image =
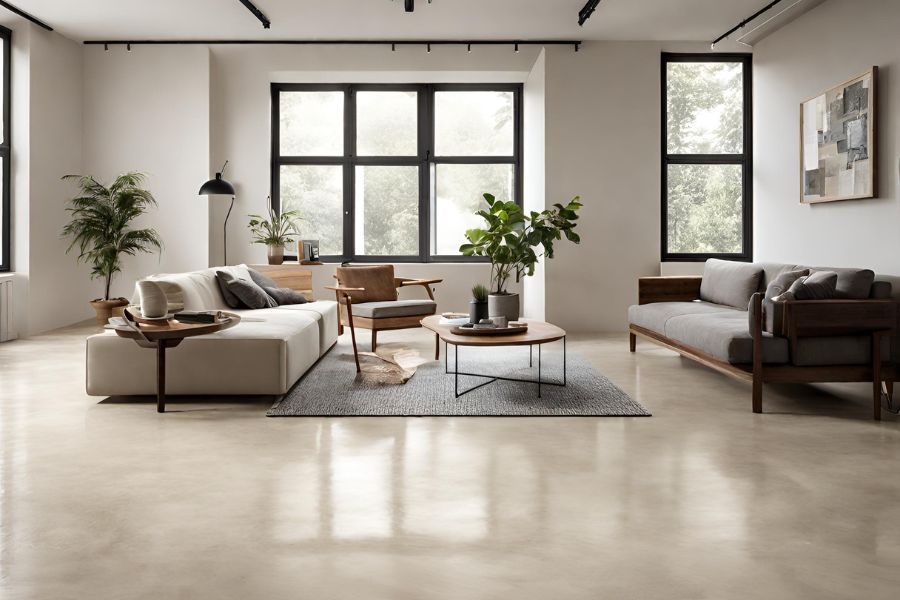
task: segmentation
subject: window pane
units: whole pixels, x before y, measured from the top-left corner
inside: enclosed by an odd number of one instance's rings
[[[282,210],[298,210],[305,219],[298,224],[303,240],[320,240],[320,255],[343,256],[343,166],[301,165],[281,166],[280,181],[280,197]]]
[[[667,205],[668,253],[742,253],[742,165],[668,165],[668,201]]]
[[[437,164],[435,168],[435,192],[436,196],[432,218],[434,235],[432,242],[432,255],[459,255],[459,247],[466,242],[465,231],[483,225],[483,219],[474,213],[487,207],[483,195],[489,193],[500,199],[507,200],[513,198],[514,165],[496,164],[477,164],[473,165],[457,164]]]
[[[5,98],[5,75],[4,71],[5,63],[5,56],[7,43],[5,39],[0,40],[0,98]],[[0,112],[0,143],[6,143],[6,133],[4,129],[4,123],[2,117],[2,112]]]
[[[360,92],[356,94],[357,114],[357,154],[361,156],[416,156],[418,152],[418,129],[417,92],[394,91],[384,92],[374,92]]]
[[[451,92],[435,92],[435,156],[512,156],[514,151],[514,96],[512,92],[483,92],[453,91]]]
[[[668,154],[739,154],[743,152],[743,79],[742,62],[673,62],[667,64],[667,129],[668,133],[667,150]]]
[[[357,166],[355,178],[356,191],[355,198],[355,247],[357,255],[400,256],[419,255],[419,213],[418,206],[419,184],[419,171],[417,166]]]
[[[343,136],[344,118],[344,93],[340,91],[320,91],[316,92],[281,92],[280,97],[280,152],[282,156],[338,156],[343,154],[344,146]]]

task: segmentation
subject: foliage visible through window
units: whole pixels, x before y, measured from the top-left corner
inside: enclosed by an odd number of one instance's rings
[[[466,230],[481,223],[475,212],[483,208],[485,193],[520,202],[519,169],[519,85],[474,86],[468,85],[350,85],[328,86],[273,84],[273,150],[273,204],[276,209],[298,209],[306,219],[301,225],[303,239],[319,239],[321,256],[333,260],[398,260],[402,261],[473,260],[458,253]]]
[[[751,171],[749,116],[750,106],[744,106],[749,96],[750,59],[743,55],[712,55],[663,55],[664,79],[665,135],[663,144],[663,199],[664,205],[663,260],[702,260],[712,255],[750,260],[750,186]]]

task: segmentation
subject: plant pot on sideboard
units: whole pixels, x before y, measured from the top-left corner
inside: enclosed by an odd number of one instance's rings
[[[96,320],[98,325],[103,326],[107,324],[109,319],[113,316],[121,316],[123,310],[129,303],[128,299],[122,298],[107,300],[102,300],[98,299],[90,301],[91,306],[93,307],[96,313]]]
[[[282,245],[268,245],[267,247],[268,251],[267,256],[269,265],[279,265],[283,264],[284,260],[284,253],[285,247]]]
[[[497,316],[506,317],[508,321],[517,321],[519,317],[520,303],[519,294],[513,293],[507,294],[491,294],[488,298],[488,307],[489,319]]]

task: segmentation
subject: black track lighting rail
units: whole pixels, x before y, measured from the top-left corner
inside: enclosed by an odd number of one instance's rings
[[[579,40],[562,40],[558,39],[544,40],[520,40],[516,39],[502,40],[493,39],[487,40],[309,40],[269,39],[261,40],[239,39],[206,39],[162,40],[147,39],[143,40],[87,40],[82,43],[86,45],[128,45],[132,46],[147,45],[383,45],[392,47],[401,46],[426,46],[453,45],[466,46],[468,50],[473,46],[509,46],[513,48],[520,46],[555,46],[562,45],[573,46],[577,52],[583,41]]]
[[[0,0],[0,5],[15,14],[26,19],[48,31],[54,31],[51,26],[30,14],[22,10],[6,1]]]
[[[270,29],[271,23],[264,13],[250,0],[239,0],[256,18],[260,20],[264,29]]]
[[[583,26],[586,21],[590,18],[599,4],[601,0],[588,0],[584,7],[579,11],[579,17],[578,22],[579,26]]]
[[[710,46],[714,48],[716,44],[730,36],[733,33],[744,27],[748,24],[780,3],[783,0],[775,0],[745,19],[729,30],[714,40]]]

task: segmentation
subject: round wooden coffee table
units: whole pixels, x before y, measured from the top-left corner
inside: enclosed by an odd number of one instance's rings
[[[165,321],[143,321],[136,323],[137,329],[127,326],[116,327],[114,331],[121,337],[134,340],[140,347],[156,349],[157,361],[157,412],[161,413],[165,412],[166,394],[166,349],[176,347],[186,338],[214,333],[237,325],[241,319],[238,314],[222,312],[222,317],[213,323],[183,323],[173,319]]]
[[[500,380],[537,384],[538,397],[541,397],[541,387],[545,385],[566,386],[566,331],[556,326],[542,321],[526,319],[519,320],[528,323],[528,328],[525,332],[506,335],[459,335],[452,332],[453,325],[441,324],[442,316],[436,315],[427,317],[421,321],[422,326],[435,333],[436,353],[437,358],[440,340],[445,343],[445,373],[454,375],[454,393],[457,398],[465,394]],[[538,346],[538,370],[537,379],[526,379],[462,372],[458,369],[459,346],[483,347],[529,346],[529,368],[533,363],[533,347]],[[561,381],[543,380],[541,366],[542,345],[562,340],[563,350],[563,376]],[[463,391],[459,391],[459,375],[486,378],[490,380]],[[454,346],[455,361],[453,371],[449,371],[447,345]]]

